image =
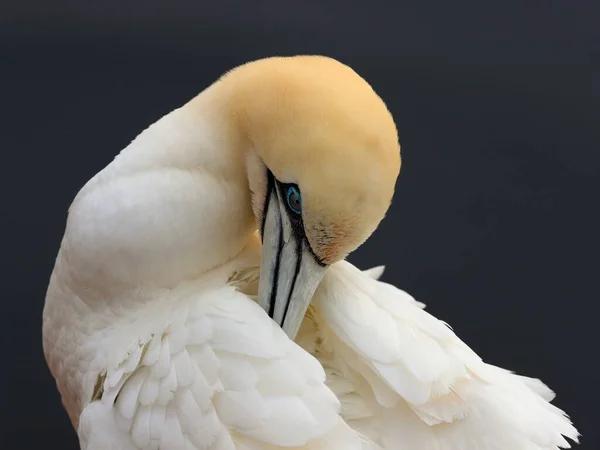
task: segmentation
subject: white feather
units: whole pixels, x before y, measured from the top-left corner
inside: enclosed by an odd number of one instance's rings
[[[79,431],[82,448],[103,448],[99,436],[114,432],[104,427],[115,427],[129,443],[140,449],[149,448],[153,445],[165,450],[184,448],[190,445],[195,449],[222,449],[215,444],[222,441],[224,448],[235,444],[237,436],[244,436],[275,448],[295,446],[302,447],[318,439],[326,441],[340,421],[338,400],[325,385],[325,374],[320,364],[296,345],[269,319],[261,308],[232,287],[223,286],[217,295],[194,298],[193,302],[205,302],[206,315],[177,325],[191,330],[201,323],[210,324],[204,344],[198,345],[198,333],[189,333],[166,326],[161,338],[141,339],[140,351],[127,356],[113,371],[125,379],[124,383],[115,386],[105,381],[103,398],[116,398],[114,405],[97,400],[90,403],[84,408],[85,425],[81,424]],[[159,358],[145,357],[148,353],[158,354]],[[138,360],[137,367],[131,364],[132,356]],[[348,427],[349,436],[355,433]],[[266,345],[259,346],[262,338]],[[100,416],[113,419],[100,420]],[[107,381],[113,374],[109,371]]]
[[[313,352],[321,361],[347,378],[361,381],[368,389],[357,390],[361,398],[356,405],[369,404],[371,409],[373,426],[367,428],[369,437],[386,449],[485,450],[547,450],[569,447],[563,435],[577,442],[578,434],[564,413],[549,403],[552,392],[539,381],[516,375],[485,363],[454,334],[447,325],[422,310],[422,306],[406,293],[376,280],[345,261],[332,267],[317,290],[313,303],[318,312],[313,319],[317,321],[315,339],[323,343]],[[341,389],[336,377],[328,377],[328,386],[340,397],[347,393],[348,385]],[[353,408],[344,408],[341,415],[352,424],[354,413]],[[382,388],[378,381],[382,379],[391,391]]]
[[[379,280],[383,266],[362,272],[345,261],[329,267],[294,344],[255,302],[259,246],[249,201],[246,165],[227,122],[213,114],[210,88],[188,105],[167,115],[138,136],[116,159],[84,186],[71,206],[66,231],[50,282],[44,309],[44,352],[71,420],[78,433],[82,450],[281,450],[551,450],[569,447],[563,436],[576,441],[577,432],[563,412],[549,403],[554,394],[542,383],[484,363],[448,326],[423,310],[424,306],[404,292]]]

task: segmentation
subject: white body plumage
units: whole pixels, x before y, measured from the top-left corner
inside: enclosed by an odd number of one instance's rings
[[[485,363],[442,322],[431,316],[410,295],[378,280],[380,269],[362,272],[343,260],[327,269],[294,343],[256,303],[260,249],[249,199],[246,162],[236,150],[227,124],[210,116],[211,89],[163,118],[145,131],[81,190],[71,207],[68,224],[48,290],[43,323],[44,351],[83,450],[134,449],[258,450],[286,448],[336,450],[549,450],[569,446],[563,436],[576,440],[577,432],[563,412],[549,403],[554,394],[538,380],[521,377]]]

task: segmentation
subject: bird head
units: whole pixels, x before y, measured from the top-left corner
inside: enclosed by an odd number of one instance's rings
[[[397,131],[392,117],[384,103],[367,82],[349,67],[331,58],[315,56],[267,58],[235,68],[219,81],[230,96],[231,114],[238,126],[248,149],[246,164],[253,208],[262,237],[263,245],[259,286],[259,303],[291,338],[295,336],[314,292],[328,266],[344,258],[364,242],[378,226],[390,205],[401,163]]]

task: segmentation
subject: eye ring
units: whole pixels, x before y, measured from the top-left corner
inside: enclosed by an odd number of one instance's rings
[[[299,188],[295,185],[289,185],[286,190],[286,198],[287,204],[291,211],[299,216],[302,212],[302,199],[301,194]]]

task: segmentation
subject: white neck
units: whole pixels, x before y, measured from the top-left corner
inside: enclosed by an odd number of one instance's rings
[[[145,130],[104,169],[87,183],[73,202],[61,251],[68,260],[77,284],[109,294],[105,289],[119,289],[137,286],[171,287],[184,280],[194,278],[230,260],[240,253],[257,227],[251,207],[244,152],[241,146],[241,138],[224,114],[220,114],[214,109],[213,89],[209,88],[183,107],[170,113]]]

